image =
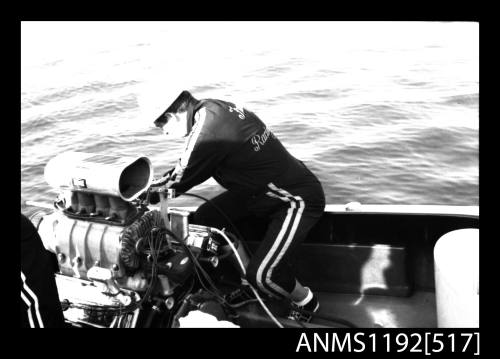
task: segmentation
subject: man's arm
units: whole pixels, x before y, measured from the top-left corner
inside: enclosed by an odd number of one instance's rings
[[[190,134],[183,154],[172,173],[167,186],[173,188],[179,193],[185,192],[208,179],[213,175],[214,171],[227,154],[227,142],[218,135],[217,126],[217,119],[214,113],[202,107],[195,115],[197,117],[196,122]]]

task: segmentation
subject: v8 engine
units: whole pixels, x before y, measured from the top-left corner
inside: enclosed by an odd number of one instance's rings
[[[148,189],[152,179],[151,162],[146,158],[127,158],[71,152],[62,154],[50,161],[46,167],[45,176],[49,183],[60,190],[60,195],[54,204],[57,209],[51,213],[36,213],[30,218],[34,223],[46,248],[55,254],[60,270],[56,277],[60,300],[65,308],[65,318],[72,323],[106,327],[136,327],[140,309],[148,305],[152,313],[161,306],[171,309],[179,304],[181,297],[187,293],[194,270],[196,256],[202,254],[210,256],[217,254],[218,244],[208,227],[187,224],[187,213],[173,209],[167,214],[157,210],[150,210],[139,197]],[[151,314],[142,321],[151,321]]]

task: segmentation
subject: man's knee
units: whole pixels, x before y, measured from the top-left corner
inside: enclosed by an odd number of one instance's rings
[[[214,216],[209,209],[207,205],[207,203],[205,203],[198,207],[198,209],[194,212],[193,217],[193,223],[201,225],[212,226],[215,219]]]
[[[200,205],[197,210],[193,214],[193,223],[195,224],[207,226],[216,228],[221,229],[228,226],[227,221],[219,211],[230,212],[230,210],[223,207],[217,210],[209,203],[205,203]]]

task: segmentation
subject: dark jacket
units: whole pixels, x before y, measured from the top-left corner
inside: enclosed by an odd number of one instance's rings
[[[304,164],[291,155],[277,138],[254,113],[243,108],[238,108],[235,104],[219,100],[208,99],[200,101],[191,112],[195,122],[186,142],[184,152],[175,169],[172,178],[175,182],[172,186],[178,192],[184,192],[212,177],[223,187],[230,191],[252,196],[257,195],[267,190],[267,185],[271,182],[280,187],[321,186],[318,180]]]

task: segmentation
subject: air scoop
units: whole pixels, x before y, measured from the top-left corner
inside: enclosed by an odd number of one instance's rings
[[[49,185],[57,189],[116,196],[126,201],[131,201],[135,199],[150,186],[153,178],[153,170],[151,162],[147,157],[126,157],[78,152],[65,152],[50,160],[45,168],[45,178]]]

